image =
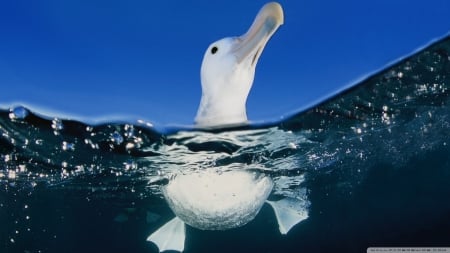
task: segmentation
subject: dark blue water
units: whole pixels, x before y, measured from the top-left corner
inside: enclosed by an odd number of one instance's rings
[[[380,246],[450,246],[450,37],[446,37],[422,50],[310,109],[300,112],[281,121],[223,129],[204,130],[189,128],[155,128],[145,121],[92,124],[38,114],[30,109],[18,106],[0,110],[0,252],[157,252],[157,247],[146,241],[147,236],[174,217],[158,189],[176,172],[211,168],[238,169],[259,171],[271,176],[275,183],[271,199],[283,197],[307,198],[309,218],[296,225],[287,235],[280,235],[274,213],[268,206],[264,206],[256,218],[245,226],[227,231],[204,231],[188,227],[184,252],[365,252],[367,247]]]

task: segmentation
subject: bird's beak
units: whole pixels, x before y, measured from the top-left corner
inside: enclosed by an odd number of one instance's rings
[[[243,35],[237,38],[237,42],[233,51],[238,63],[242,62],[246,59],[251,59],[251,65],[255,65],[266,44],[271,37],[280,25],[282,25],[284,21],[283,11],[281,5],[275,2],[271,2],[263,6],[257,15],[249,30]]]

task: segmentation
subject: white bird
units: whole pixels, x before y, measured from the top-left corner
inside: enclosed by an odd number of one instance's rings
[[[191,171],[177,174],[161,190],[166,200],[176,217],[151,234],[147,239],[157,245],[160,251],[170,250],[183,251],[185,238],[185,224],[204,230],[224,230],[242,226],[255,218],[264,203],[270,204],[273,208],[282,234],[286,234],[294,225],[309,217],[304,205],[300,204],[295,200],[288,198],[273,202],[267,200],[272,190],[274,183],[270,177],[262,173],[239,170],[223,171],[219,168],[209,168],[211,169]],[[267,42],[284,20],[282,7],[277,3],[273,2],[264,5],[257,15],[250,29],[243,36],[232,38],[225,38],[211,44],[205,53],[201,69],[202,97],[195,121],[199,127],[214,127],[228,125],[241,124],[247,122],[246,109],[246,101],[253,82],[257,62]]]
[[[284,21],[283,11],[281,7],[278,3],[273,2],[267,4],[262,7],[249,30],[242,36],[229,38],[225,38],[211,44],[205,52],[201,68],[201,73],[202,95],[195,122],[200,127],[220,126],[245,123],[247,121],[246,108],[246,103],[248,95],[253,83],[255,72],[255,68],[259,58],[267,42],[278,28]]]

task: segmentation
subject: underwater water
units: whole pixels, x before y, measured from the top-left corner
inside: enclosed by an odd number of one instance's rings
[[[275,184],[269,200],[290,197],[303,203],[309,217],[298,224],[286,235],[281,235],[272,209],[265,205],[253,221],[242,227],[224,231],[203,231],[188,226],[184,252],[365,252],[368,247],[439,247],[450,246],[450,37],[447,37],[311,108],[276,122],[220,129],[172,128],[159,129],[144,121],[89,124],[62,118],[51,118],[20,106],[0,110],[0,252],[159,252],[155,245],[146,241],[147,237],[174,216],[160,192],[160,186],[167,184],[174,174],[205,169],[258,171],[271,177]]]

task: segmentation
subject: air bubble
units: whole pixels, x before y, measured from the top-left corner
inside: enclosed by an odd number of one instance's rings
[[[89,139],[85,139],[84,142],[85,144],[90,145],[91,148],[94,149],[99,149],[99,148],[98,144],[94,143],[93,142],[93,141]]]
[[[63,125],[62,121],[60,119],[56,118],[52,120],[52,128],[55,130],[62,130],[64,128]]]
[[[13,108],[9,110],[9,118],[13,121],[21,120],[25,119],[28,115],[29,114],[28,110],[24,107],[23,106],[20,106]]]
[[[19,172],[24,173],[22,172],[26,172],[27,168],[26,170],[26,165],[24,164],[20,164],[22,165],[18,165]]]
[[[15,179],[16,178],[16,174],[15,170],[9,170],[8,173],[8,178],[11,179]]]
[[[117,133],[119,132],[115,132],[111,135],[111,139],[115,144],[120,145],[122,142],[123,144],[124,139],[121,134]]]
[[[10,119],[15,120],[25,119],[28,116],[29,112],[25,107],[19,106],[12,109],[10,109],[10,111],[9,115]]]
[[[63,124],[61,120],[57,118],[56,118],[52,120],[52,124],[51,126],[53,130],[54,128],[54,133],[55,135],[59,135],[59,131],[63,129],[64,128]]]
[[[62,144],[62,149],[65,151],[74,151],[75,149],[75,144],[67,142],[64,141]]]
[[[123,162],[125,169],[126,170],[136,169],[137,167],[137,165],[132,161],[128,161],[124,163]]]
[[[385,112],[383,112],[381,117],[381,121],[386,124],[389,125],[391,123],[389,115]]]
[[[127,125],[129,124],[125,125],[125,131],[126,131],[124,135],[129,138],[132,138],[134,135],[134,127],[131,125]]]

